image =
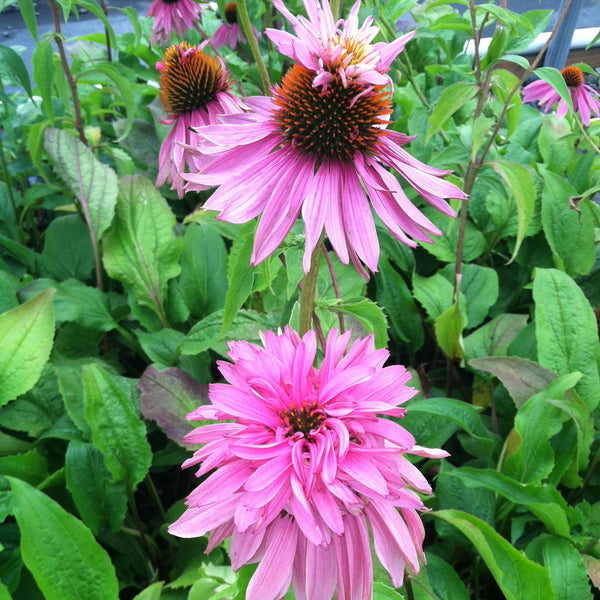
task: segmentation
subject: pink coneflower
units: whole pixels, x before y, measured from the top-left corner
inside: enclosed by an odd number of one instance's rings
[[[188,177],[190,190],[199,185],[221,185],[206,203],[206,209],[221,211],[220,219],[237,223],[247,222],[262,213],[254,244],[252,263],[258,264],[276,250],[301,212],[305,224],[306,248],[303,265],[307,273],[311,254],[324,228],[335,251],[342,262],[348,265],[349,259],[362,272],[361,260],[373,271],[377,270],[379,247],[373,216],[367,198],[385,225],[399,241],[414,247],[417,240],[430,241],[429,235],[441,235],[440,230],[409,200],[398,181],[385,167],[395,169],[425,200],[444,213],[455,217],[445,198],[466,198],[457,186],[439,178],[450,173],[426,165],[411,156],[401,147],[415,138],[387,129],[392,108],[390,87],[385,73],[404,43],[367,45],[374,28],[356,28],[355,7],[344,32],[338,25],[335,30],[341,45],[335,47],[333,35],[322,33],[330,57],[343,57],[338,60],[324,60],[319,46],[310,54],[308,33],[295,45],[293,36],[276,39],[277,45],[300,59],[298,63],[291,68],[269,98],[257,97],[247,102],[255,112],[242,118],[224,119],[222,125],[203,128],[198,133],[207,142],[198,148],[197,173]],[[328,21],[328,4],[324,11],[316,0],[305,0],[311,20],[299,22],[317,40],[322,32],[317,26]]]
[[[236,47],[238,43],[246,44],[246,39],[237,21],[237,10],[236,3],[232,1],[227,3],[225,9],[224,22],[215,32],[211,40],[214,46],[218,48],[227,44],[232,50]],[[252,26],[253,32],[256,37],[260,37],[260,33]]]
[[[155,16],[150,43],[151,46],[157,45],[162,46],[171,43],[172,33],[176,36],[183,36],[190,30],[197,28],[201,17],[202,11],[207,5],[204,3],[196,2],[193,0],[154,0],[150,7],[146,16]]]
[[[217,59],[204,53],[201,49],[183,42],[168,48],[162,62],[156,63],[160,73],[160,100],[168,117],[160,122],[173,126],[171,131],[166,137],[159,152],[159,170],[156,183],[157,188],[167,182],[172,184],[172,189],[176,189],[180,199],[184,194],[184,181],[181,176],[189,162],[189,151],[184,146],[199,142],[199,138],[190,128],[219,122],[217,116],[243,110],[243,103],[229,91],[230,87],[225,71]]]
[[[210,532],[207,553],[231,535],[230,557],[234,571],[249,563],[260,563],[248,586],[246,600],[280,600],[292,583],[296,600],[329,600],[337,589],[338,600],[369,600],[372,596],[372,565],[367,521],[372,531],[375,551],[396,587],[401,586],[405,569],[418,573],[424,530],[417,512],[425,507],[413,488],[431,494],[431,488],[419,470],[406,459],[407,453],[437,458],[448,456],[444,451],[419,448],[411,434],[388,417],[401,418],[407,410],[398,407],[416,393],[405,385],[411,376],[403,366],[383,366],[389,352],[374,349],[373,336],[350,343],[350,333],[329,332],[320,369],[313,366],[317,350],[315,334],[310,330],[302,339],[288,327],[282,335],[268,332],[263,336],[264,347],[243,341],[230,343],[230,363],[221,361],[218,367],[228,383],[212,384],[209,389],[211,404],[199,407],[187,419],[223,421],[196,429],[186,436],[186,442],[205,444],[183,467],[201,463],[197,476],[210,475],[187,498],[187,510],[168,530],[179,537],[198,537]]]
[[[600,117],[600,97],[598,92],[584,82],[583,72],[578,67],[570,66],[564,68],[561,72],[571,95],[574,110],[580,114],[584,124],[589,127],[591,112]],[[566,115],[569,109],[567,104],[550,84],[540,79],[529,84],[523,89],[523,102],[538,102],[541,106],[545,106],[545,113],[558,102],[556,116],[560,119]]]

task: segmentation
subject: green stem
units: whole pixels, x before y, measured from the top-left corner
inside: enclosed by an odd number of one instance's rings
[[[144,531],[137,507],[133,491],[127,481],[127,487],[128,503],[135,522],[140,535],[140,541],[148,558],[152,561],[154,557],[150,547],[148,539]]]
[[[596,154],[600,155],[600,149],[593,141],[587,133],[584,126],[577,113],[572,113],[574,114],[574,118],[582,135],[589,144]]]
[[[312,315],[315,301],[316,289],[322,246],[324,238],[324,231],[321,236],[312,253],[309,272],[303,277],[300,304],[299,327],[300,336],[302,336],[310,330],[312,325]]]
[[[105,25],[105,34],[106,40],[107,54],[108,62],[112,62],[112,52],[111,45],[108,28]],[[108,12],[107,7],[104,0],[100,0],[101,7],[104,14],[108,19]]]
[[[253,56],[256,62],[261,78],[263,87],[265,94],[270,95],[271,93],[271,81],[258,46],[256,38],[253,32],[246,4],[246,0],[237,0],[237,13],[243,32],[247,39]]]
[[[54,22],[55,33],[54,37],[59,51],[62,66],[71,90],[75,115],[76,128],[78,132],[80,140],[87,145],[83,127],[80,105],[76,84],[71,72],[65,50],[63,40],[63,36],[61,32],[60,19],[58,9],[54,0],[49,0]]]

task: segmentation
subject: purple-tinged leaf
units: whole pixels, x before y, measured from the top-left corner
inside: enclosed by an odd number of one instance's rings
[[[208,403],[208,386],[200,383],[178,368],[170,367],[161,371],[150,365],[145,371],[140,379],[138,386],[141,392],[141,409],[144,417],[156,421],[168,437],[185,447],[183,440],[184,435],[194,429],[199,424],[186,421],[186,416],[200,405]]]
[[[499,379],[507,389],[518,409],[530,398],[545,389],[557,376],[553,371],[527,359],[515,357],[491,356],[493,357],[471,359],[468,363],[470,367],[491,373]]]

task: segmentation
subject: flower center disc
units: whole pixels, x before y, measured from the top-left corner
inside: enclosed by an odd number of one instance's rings
[[[312,430],[318,429],[322,422],[325,420],[326,416],[322,410],[318,408],[316,401],[309,405],[304,405],[298,408],[293,405],[287,410],[280,413],[281,423],[288,428],[288,436],[292,437],[295,433],[302,432],[307,439]]]
[[[315,74],[296,63],[286,74],[280,87],[276,89],[275,102],[280,109],[276,111],[275,118],[284,137],[295,149],[317,157],[319,162],[337,159],[347,163],[352,163],[356,152],[371,153],[378,141],[379,136],[385,134],[381,126],[388,121],[388,115],[392,112],[389,91],[384,91],[384,86],[376,86],[371,89],[349,81],[345,88],[338,73],[334,74],[334,80],[327,85],[327,93],[311,86]]]
[[[237,23],[237,12],[236,3],[233,1],[228,2],[225,8],[225,18],[226,22],[230,24]]]
[[[577,87],[581,86],[584,82],[584,78],[583,73],[578,67],[569,66],[564,68],[561,72],[565,81],[566,85],[570,87]]]
[[[162,62],[163,66],[160,76],[160,97],[162,105],[168,114],[175,115],[186,113],[205,107],[210,101],[214,100],[218,92],[229,87],[222,84],[222,69],[218,60],[185,42],[168,48]]]

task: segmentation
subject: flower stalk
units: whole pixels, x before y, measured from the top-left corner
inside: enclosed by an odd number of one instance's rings
[[[299,331],[301,337],[311,329],[312,325],[312,317],[315,303],[320,257],[325,233],[323,232],[311,255],[310,264],[310,268],[303,278],[302,285],[300,302]]]
[[[252,27],[246,3],[246,0],[237,0],[238,17],[244,34],[247,40],[258,68],[262,83],[263,89],[266,95],[271,95],[271,83],[269,75],[261,55],[257,40],[252,29]]]

